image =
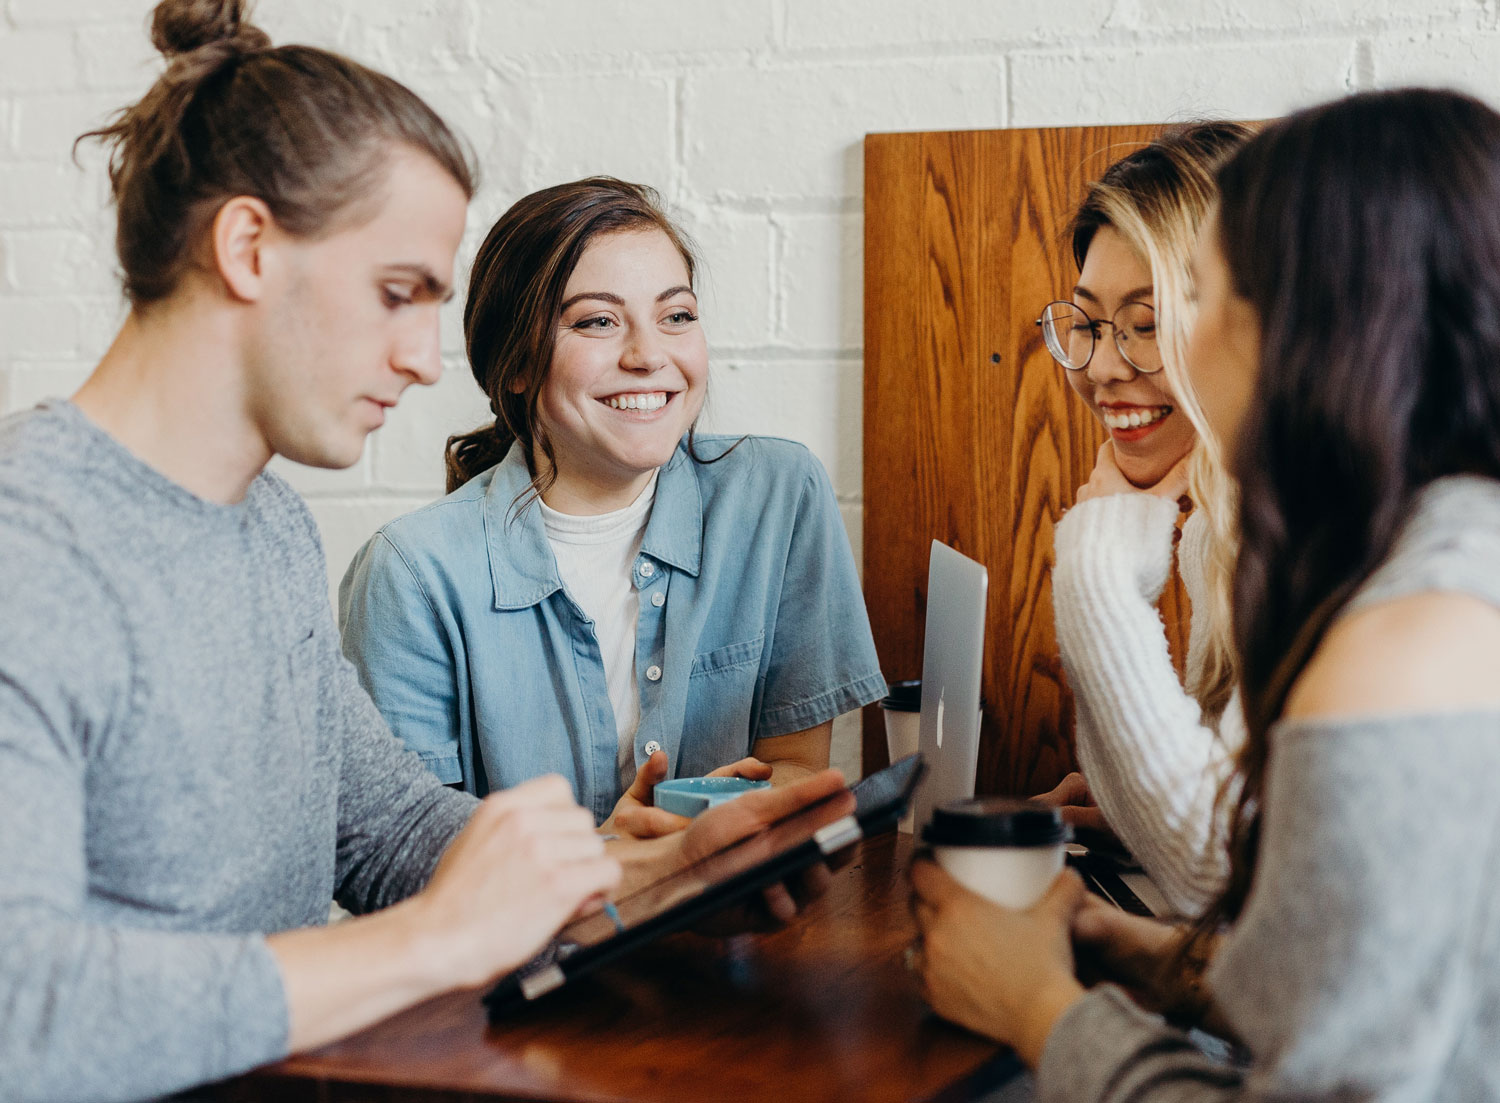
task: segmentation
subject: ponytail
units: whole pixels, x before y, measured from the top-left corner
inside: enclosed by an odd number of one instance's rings
[[[98,139],[109,149],[109,179],[118,211],[117,246],[127,298],[138,307],[169,297],[192,260],[193,248],[223,203],[238,194],[261,198],[284,231],[304,237],[326,232],[382,182],[381,164],[390,145],[404,145],[430,156],[471,196],[475,177],[466,152],[437,114],[404,85],[339,55],[306,46],[273,47],[270,38],[247,20],[246,0],[163,0],[154,11],[150,37],[169,64],[141,101],[120,110],[108,124],[77,139]]]
[[[446,482],[446,492],[450,493],[477,475],[502,461],[516,438],[497,422],[488,426],[483,426],[469,433],[450,436],[446,442],[444,458]]]

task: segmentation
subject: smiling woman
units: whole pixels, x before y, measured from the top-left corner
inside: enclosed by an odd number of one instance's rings
[[[1210,900],[1227,872],[1214,805],[1244,731],[1227,639],[1227,569],[1234,550],[1225,530],[1231,505],[1212,439],[1195,434],[1197,394],[1184,380],[1182,355],[1189,314],[1189,252],[1213,199],[1212,170],[1249,132],[1235,123],[1209,123],[1172,130],[1111,165],[1086,196],[1074,217],[1072,242],[1079,273],[1070,301],[1049,303],[1039,320],[1048,348],[1072,387],[1110,432],[1090,479],[1056,528],[1053,597],[1060,654],[1077,701],[1075,741],[1086,787],[1071,777],[1050,796],[1061,801],[1089,793],[1099,809],[1072,813],[1084,822],[1102,816],[1136,856],[1175,910],[1191,915]],[[1184,683],[1173,668],[1156,603],[1172,569],[1174,531],[1184,504],[1196,508],[1182,526],[1178,564],[1193,609]]]
[[[1049,347],[1066,371],[1067,382],[1105,425],[1113,445],[1112,455],[1121,473],[1134,487],[1152,487],[1161,482],[1194,445],[1194,430],[1186,415],[1179,413],[1161,374],[1164,364],[1156,330],[1155,293],[1149,263],[1121,232],[1107,223],[1094,229],[1073,294],[1074,303],[1052,303],[1044,316],[1043,333],[1064,335],[1065,345],[1049,337]]]
[[[568,777],[580,799],[610,830],[647,836],[680,827],[682,819],[650,806],[651,786],[666,777],[727,773],[782,782],[827,765],[832,720],[885,694],[850,549],[826,472],[802,445],[766,438],[703,437],[693,431],[709,381],[707,347],[694,288],[694,256],[649,189],[609,178],[591,178],[527,195],[498,220],[477,255],[464,319],[470,363],[497,421],[448,443],[449,496],[383,528],[354,559],[340,590],[344,646],[389,723],[443,781],[483,794],[549,771]]]

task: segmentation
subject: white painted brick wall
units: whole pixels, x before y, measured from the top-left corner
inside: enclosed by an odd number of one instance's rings
[[[701,0],[666,10],[648,0],[261,0],[257,19],[279,41],[302,40],[344,51],[406,80],[467,135],[481,159],[485,184],[472,209],[461,269],[497,213],[525,191],[590,172],[611,172],[660,188],[704,251],[704,312],[715,361],[706,428],[771,433],[806,442],[828,467],[858,554],[861,518],[862,134],[870,130],[966,128],[1266,116],[1350,90],[1412,82],[1454,83],[1500,103],[1500,8],[1494,0],[836,0]],[[76,170],[70,160],[72,138],[145,90],[157,64],[143,32],[149,0],[0,0],[0,412],[74,390],[122,317],[110,255],[112,230],[99,151],[85,146]],[[487,409],[463,362],[458,304],[444,317],[445,378],[434,389],[410,393],[354,469],[331,473],[278,465],[309,498],[325,536],[332,585],[357,547],[381,523],[441,493],[443,438],[480,421]],[[850,726],[838,733],[838,761],[858,764]]]

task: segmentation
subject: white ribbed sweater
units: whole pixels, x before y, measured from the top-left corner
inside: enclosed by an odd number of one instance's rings
[[[1175,502],[1139,492],[1086,500],[1069,510],[1056,526],[1053,598],[1061,657],[1076,701],[1076,744],[1082,772],[1106,819],[1177,912],[1196,916],[1216,894],[1227,874],[1222,816],[1216,820],[1215,799],[1245,734],[1238,690],[1227,705],[1217,730],[1205,723],[1198,702],[1185,691],[1174,670],[1157,604],[1172,567],[1172,535],[1178,510]],[[1201,514],[1194,514],[1185,524],[1177,561],[1192,605],[1187,666],[1189,673],[1201,668],[1208,634],[1209,603],[1204,576],[1207,530]]]

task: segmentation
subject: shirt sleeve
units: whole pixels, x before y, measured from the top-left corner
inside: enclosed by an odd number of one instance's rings
[[[472,796],[447,788],[390,730],[362,686],[351,664],[331,644],[329,661],[335,665],[342,726],[335,897],[342,906],[356,914],[366,914],[397,902],[423,889],[448,846],[465,825],[479,802]]]
[[[1047,1041],[1039,1077],[1043,1100],[1405,1100],[1489,1097],[1494,1085],[1468,1081],[1491,1063],[1496,931],[1492,902],[1499,834],[1491,787],[1500,765],[1500,717],[1489,715],[1407,717],[1281,725],[1274,732],[1255,891],[1208,977],[1218,1005],[1254,1057],[1243,1072],[1210,1061],[1182,1037],[1111,989],[1093,992],[1059,1019]]]
[[[805,465],[774,624],[768,628],[770,654],[759,713],[750,736],[752,741],[805,730],[883,697],[888,689],[880,670],[852,552],[831,485],[821,463],[804,449],[798,449]]]
[[[64,544],[13,531],[2,534],[5,567],[0,574],[0,777],[0,1098],[19,1101],[123,1100],[153,1097],[235,1074],[285,1055],[289,1026],[278,966],[261,935],[203,934],[136,929],[93,921],[87,915],[88,872],[85,845],[88,801],[110,799],[87,789],[88,764],[129,721],[140,688],[134,681],[132,642],[115,594]]]
[[[377,533],[354,558],[340,585],[340,625],[344,653],[357,669],[359,679],[392,731],[443,784],[465,783],[459,752],[460,709],[465,706],[457,687],[454,655],[437,610],[404,556],[384,532]]]
[[[1155,605],[1170,574],[1176,503],[1144,494],[1122,494],[1087,500],[1071,508],[1056,526],[1053,598],[1060,655],[1076,702],[1076,745],[1082,771],[1104,816],[1178,913],[1196,915],[1220,887],[1227,871],[1215,807],[1218,792],[1231,770],[1231,753],[1215,729],[1203,723],[1199,703],[1184,690],[1172,662],[1162,622]],[[1225,712],[1240,708],[1237,696]]]

